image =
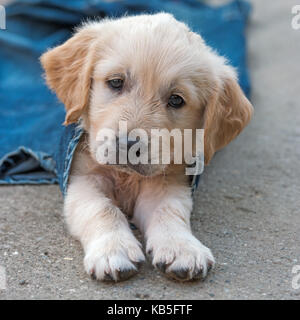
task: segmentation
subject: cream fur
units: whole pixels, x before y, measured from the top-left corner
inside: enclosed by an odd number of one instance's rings
[[[249,122],[253,108],[237,84],[234,70],[219,56],[206,45],[200,36],[190,31],[186,25],[177,21],[169,14],[162,13],[154,15],[144,15],[87,23],[77,30],[73,37],[64,44],[49,51],[42,56],[41,61],[45,70],[47,82],[66,106],[66,125],[81,118],[83,127],[86,133],[77,149],[72,169],[64,210],[67,224],[71,233],[81,241],[85,252],[84,264],[87,272],[100,280],[123,280],[137,272],[137,265],[144,260],[140,243],[136,240],[129,227],[126,216],[131,217],[145,236],[147,252],[151,255],[153,265],[172,278],[186,280],[205,277],[209,268],[213,266],[214,259],[209,249],[193,236],[189,222],[193,204],[188,180],[183,165],[147,166],[148,177],[143,176],[125,167],[101,165],[96,161],[96,136],[101,128],[109,128],[116,131],[119,120],[128,121],[128,129],[141,128],[148,132],[153,128],[205,129],[205,158],[207,164],[216,151],[230,142]],[[186,101],[184,108],[173,110],[166,107],[168,97],[172,94],[180,94]],[[121,94],[116,94],[107,85],[107,80],[117,75],[124,78],[125,86]]]

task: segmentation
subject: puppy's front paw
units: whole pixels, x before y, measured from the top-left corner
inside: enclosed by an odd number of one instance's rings
[[[154,266],[171,278],[182,281],[204,278],[209,270],[214,266],[215,261],[210,249],[201,244],[202,243],[191,234],[187,234],[176,237],[177,238],[164,236],[149,238],[147,245],[147,252],[152,254],[153,259],[152,262]]]
[[[140,243],[130,234],[123,235],[119,234],[106,234],[89,244],[84,260],[85,271],[95,279],[106,281],[124,281],[137,273],[139,264],[145,260],[145,258],[140,247]]]

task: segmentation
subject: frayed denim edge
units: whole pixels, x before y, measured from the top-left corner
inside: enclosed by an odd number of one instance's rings
[[[58,181],[55,161],[52,156],[46,153],[42,152],[36,152],[29,148],[24,146],[21,146],[15,150],[4,155],[0,160],[0,168],[5,161],[12,156],[16,155],[21,152],[27,153],[28,154],[39,162],[40,166],[46,171],[50,172],[56,175],[56,178],[51,177],[51,178],[47,179],[41,178],[43,179],[30,179],[30,175],[28,178],[24,179],[15,180],[9,176],[7,176],[3,179],[0,179],[0,185],[17,184],[53,184],[58,183]]]
[[[62,187],[63,191],[63,196],[65,196],[67,191],[68,182],[69,176],[70,171],[74,153],[78,144],[79,141],[83,133],[83,129],[79,126],[75,127],[75,132],[74,136],[70,142],[68,146],[66,158],[64,163],[63,178],[63,185]]]

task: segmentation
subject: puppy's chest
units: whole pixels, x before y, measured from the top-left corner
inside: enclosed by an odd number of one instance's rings
[[[116,204],[122,211],[122,212],[130,217],[133,215],[134,208],[136,200],[139,194],[140,188],[140,178],[120,174],[113,177],[113,188],[112,192],[114,200]]]

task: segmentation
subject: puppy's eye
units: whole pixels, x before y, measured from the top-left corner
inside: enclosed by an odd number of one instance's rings
[[[107,82],[110,88],[111,88],[115,90],[121,90],[123,86],[124,82],[124,80],[122,79],[111,79],[113,80],[108,80],[108,82]]]
[[[178,95],[171,95],[168,101],[168,106],[172,107],[173,108],[181,108],[185,103],[184,99]]]

